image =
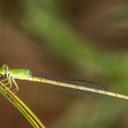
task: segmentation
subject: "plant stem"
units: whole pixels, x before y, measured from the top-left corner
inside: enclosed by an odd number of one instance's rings
[[[33,127],[34,128],[45,128],[45,127],[38,118],[31,110],[20,98],[11,91],[5,86],[3,86],[4,84],[0,82],[1,86],[0,87],[0,92],[11,104],[12,102],[12,105],[16,107],[17,111],[18,109],[19,111],[29,122]]]

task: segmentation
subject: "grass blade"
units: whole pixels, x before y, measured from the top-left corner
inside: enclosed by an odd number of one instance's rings
[[[37,117],[25,103],[16,95],[5,86],[4,85],[1,81],[0,83],[1,84],[0,88],[0,92],[11,104],[12,102],[13,107],[14,105],[16,109],[19,110],[19,111],[29,122],[33,127],[34,128],[45,128],[45,127]]]

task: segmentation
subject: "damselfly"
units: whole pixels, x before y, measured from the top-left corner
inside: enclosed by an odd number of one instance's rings
[[[1,80],[2,82],[9,81],[7,82],[9,86],[8,87],[10,90],[14,84],[15,90],[14,88],[13,92],[17,92],[19,89],[18,85],[16,81],[16,79],[21,80],[31,81],[35,82],[39,82],[41,83],[53,85],[66,88],[77,90],[84,92],[88,92],[101,94],[110,96],[124,99],[128,100],[128,96],[124,95],[114,92],[104,90],[99,88],[91,87],[87,86],[91,83],[86,81],[82,83],[86,84],[84,86],[80,84],[82,82],[78,82],[74,83],[69,81],[67,82],[62,82],[58,80],[50,79],[45,77],[33,75],[31,71],[28,69],[9,69],[9,66],[5,64],[0,68],[0,76],[5,79]],[[4,85],[6,86],[5,83]],[[94,84],[96,84],[95,82]]]

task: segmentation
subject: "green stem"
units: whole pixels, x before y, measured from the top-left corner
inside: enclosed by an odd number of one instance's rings
[[[19,111],[29,122],[33,127],[34,128],[45,128],[45,127],[41,122],[31,110],[27,105],[25,105],[23,101],[16,95],[6,87],[4,86],[0,86],[0,92],[11,104],[12,102],[12,105],[16,107]],[[0,84],[2,84],[1,82]]]

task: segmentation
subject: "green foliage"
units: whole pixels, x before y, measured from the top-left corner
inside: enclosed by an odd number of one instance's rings
[[[24,14],[18,19],[20,24],[25,30],[42,39],[48,40],[49,44],[59,56],[66,59],[83,70],[90,73],[95,74],[101,75],[104,80],[110,81],[113,86],[121,92],[127,92],[127,87],[128,83],[127,79],[128,73],[128,51],[105,52],[99,51],[93,44],[90,40],[86,39],[82,40],[66,21],[63,20],[56,5],[53,0],[44,1],[38,0],[23,0],[22,3]],[[127,108],[127,104],[122,103],[122,100],[118,100],[112,99],[112,101],[108,98],[103,98],[98,103],[98,99],[95,103],[92,103],[92,106],[96,109],[90,114],[88,119],[88,113],[83,116],[80,114],[76,115],[80,118],[80,123],[76,121],[71,121],[72,117],[68,118],[67,123],[65,121],[66,117],[64,119],[61,123],[57,122],[56,128],[63,128],[67,124],[69,127],[74,126],[72,127],[103,128],[113,127],[113,125],[118,116],[122,113],[125,108]],[[127,26],[128,13],[127,12],[127,6],[123,6],[118,9],[116,9],[112,14],[108,15],[107,20],[108,24],[117,25],[121,24]],[[74,125],[74,123],[77,124],[78,125]]]
[[[103,53],[98,51],[98,50],[88,39],[84,40],[80,39],[78,36],[70,26],[51,10],[48,11],[48,9],[42,8],[36,3],[36,1],[31,0],[29,1],[24,3],[25,7],[25,14],[20,21],[22,26],[28,31],[41,38],[43,38],[47,39],[54,50],[60,56],[67,59],[69,61],[73,63],[84,70],[94,74],[98,74],[102,75],[105,80],[111,81],[116,88],[122,90],[126,93],[128,81],[127,83],[128,69],[128,52],[121,51],[119,52],[108,52],[110,53],[105,52]],[[115,104],[111,104],[110,99],[102,99],[101,103],[103,102],[106,109],[105,111],[104,108],[102,104],[98,105],[97,103],[94,103],[93,106],[97,106],[97,104],[99,108],[95,107],[96,111],[92,114],[88,120],[90,120],[90,123],[85,123],[84,122],[83,127],[94,128],[99,128],[99,127],[103,128],[112,127],[113,122],[116,117],[127,105],[123,105],[118,102],[114,105]],[[109,114],[105,114],[104,117],[100,116],[102,115],[104,111],[110,112],[111,113]],[[110,121],[110,116],[111,118],[111,123],[107,125],[106,126],[105,122]],[[57,127],[61,127],[66,125],[62,123]],[[69,126],[72,126],[69,118]],[[85,118],[80,119],[84,121],[85,121]],[[115,110],[112,114],[113,109],[114,109]],[[96,121],[95,119],[94,121],[94,117],[95,116]],[[104,120],[101,120],[102,117]],[[92,121],[93,119],[93,123],[91,123]]]
[[[25,1],[25,6],[24,8],[26,13],[25,14],[20,21],[22,25],[26,30],[31,32],[41,38],[45,38],[44,37],[48,40],[49,40],[49,44],[54,48],[57,54],[68,59],[70,61],[74,63],[82,68],[93,72],[93,73],[105,75],[105,76],[110,77],[114,75],[119,75],[120,77],[126,75],[128,70],[128,63],[127,59],[128,57],[128,53],[126,52],[115,52],[105,53],[99,52],[97,48],[89,41],[80,39],[77,35],[71,28],[69,25],[60,19],[56,13],[48,13],[53,11],[52,10],[48,11],[43,8],[40,7],[35,1],[31,0],[26,2]]]

